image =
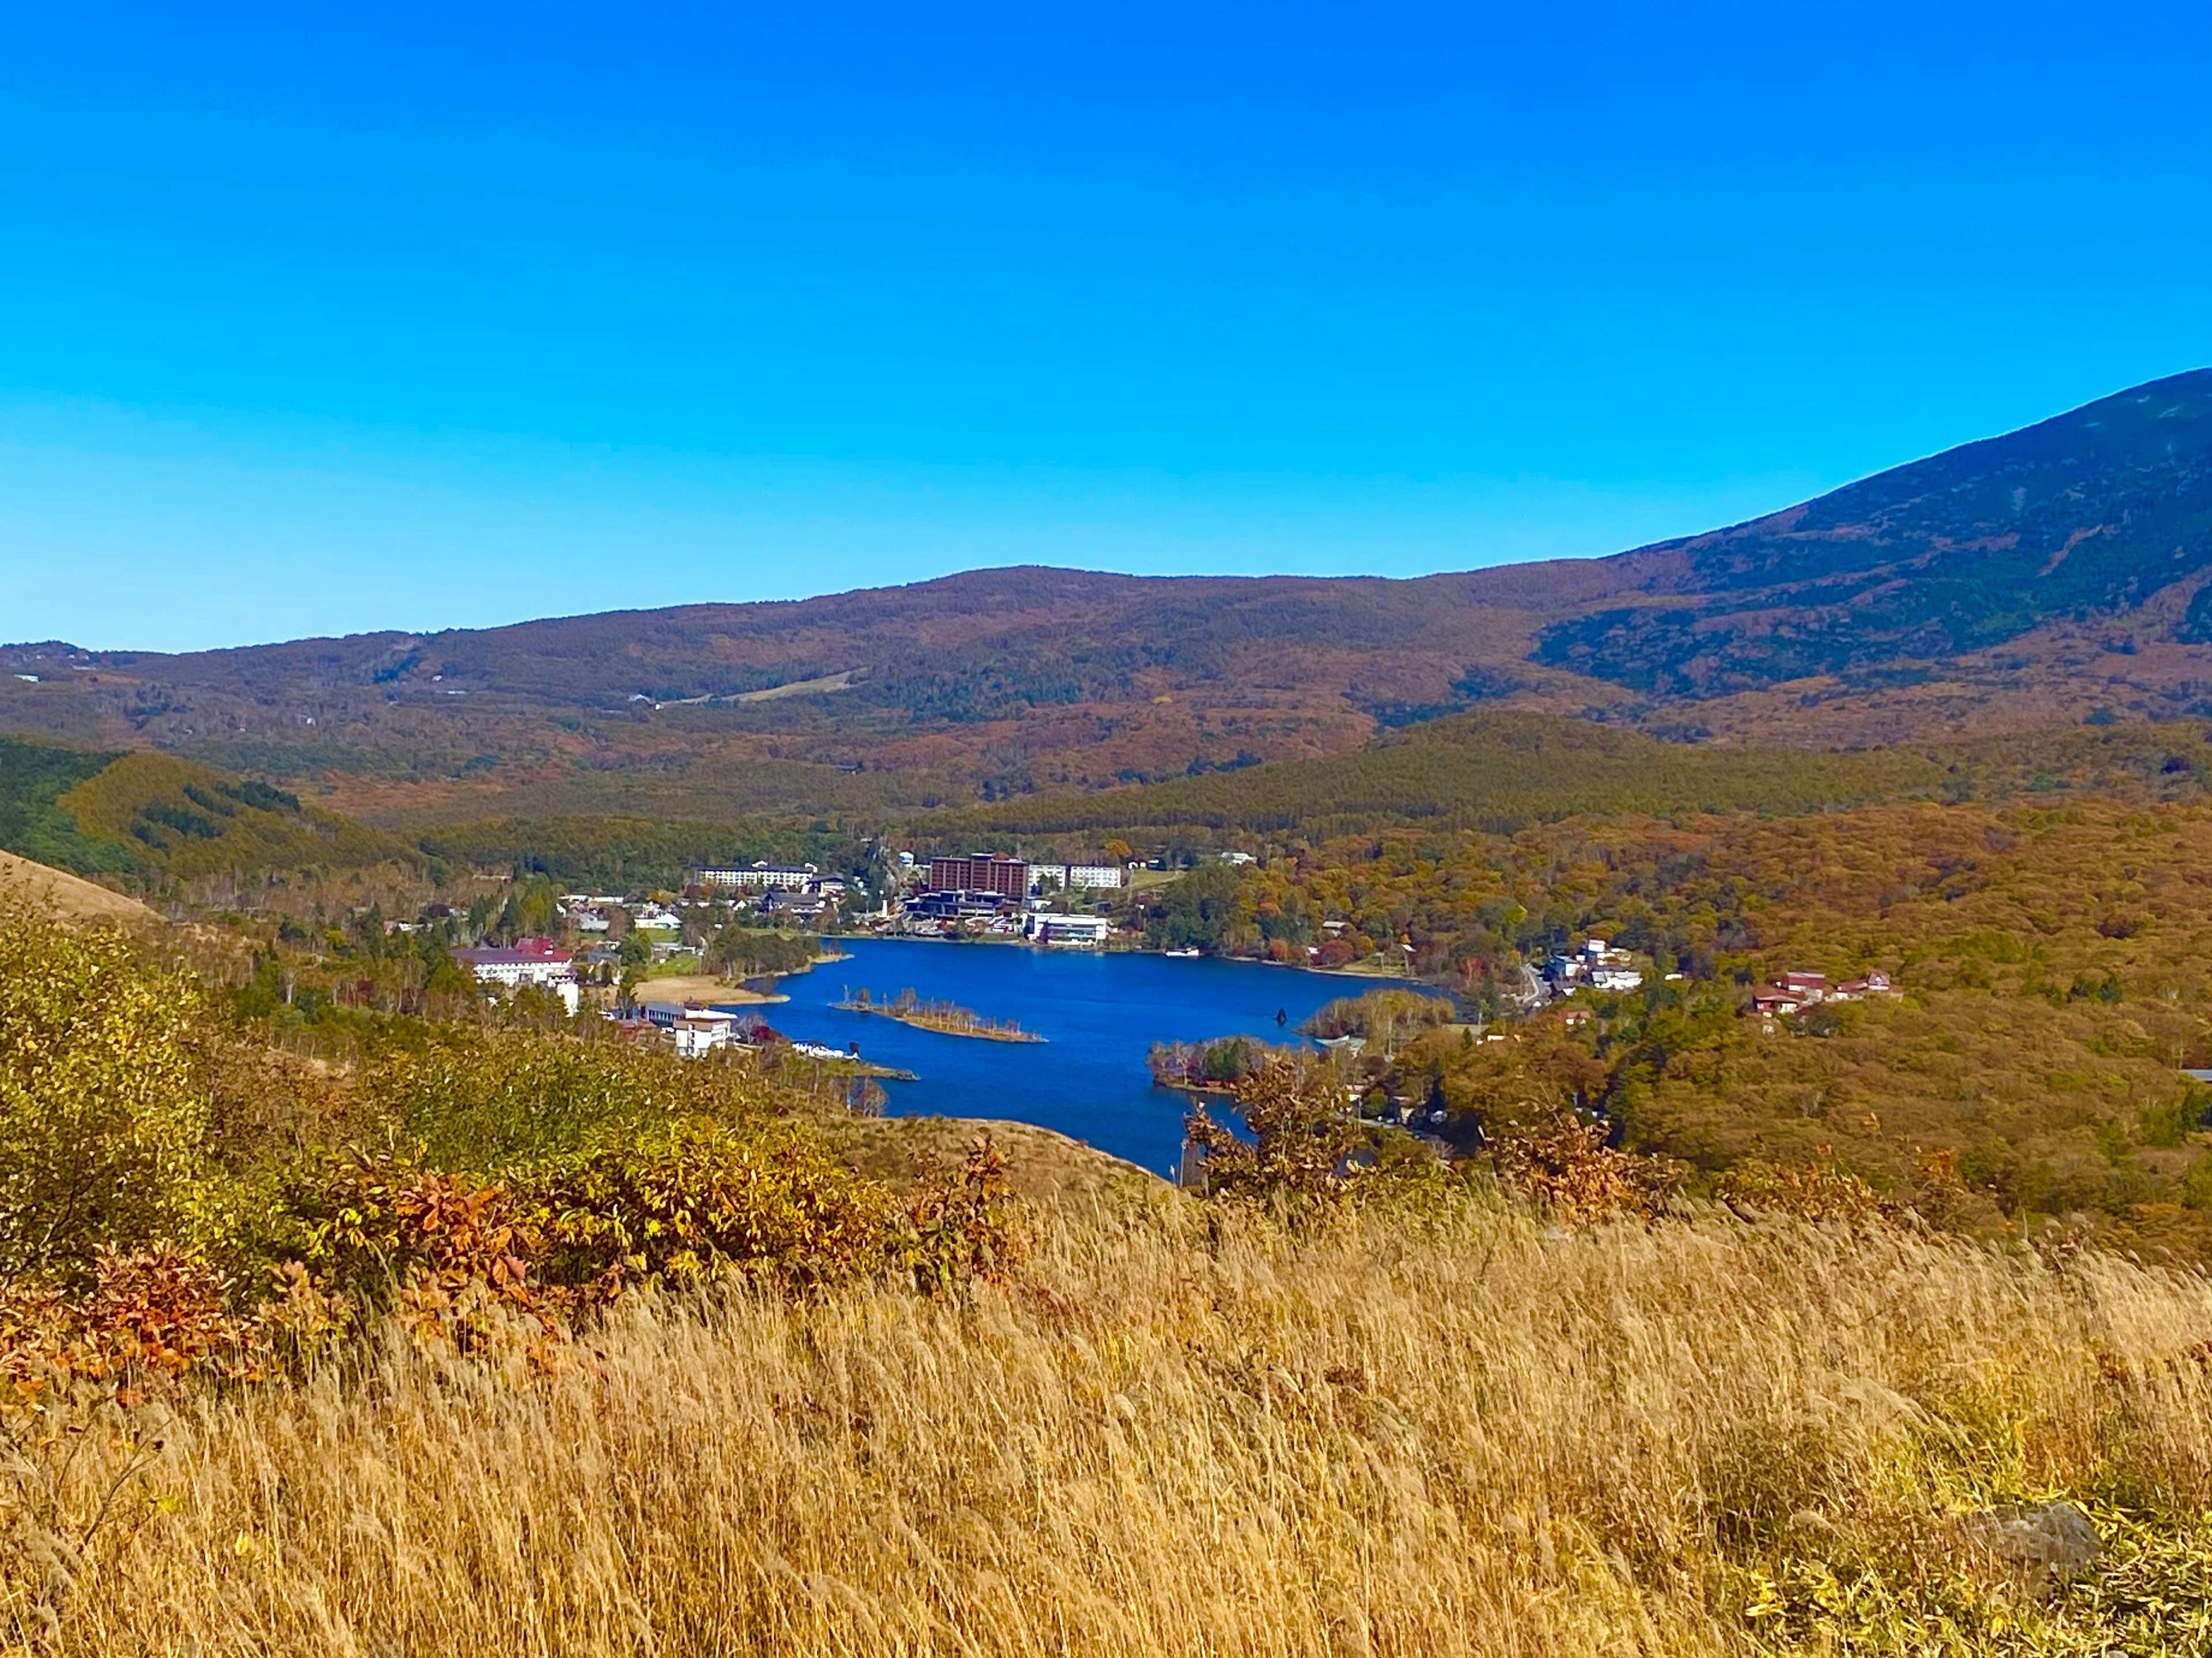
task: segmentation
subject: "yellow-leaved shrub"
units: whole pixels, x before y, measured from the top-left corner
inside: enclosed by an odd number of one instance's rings
[[[100,929],[80,932],[34,918],[0,926],[0,1280],[30,1275],[85,1277],[102,1244],[127,1249],[193,1240],[210,1177],[208,1139],[210,1102],[200,1080],[192,1032],[206,1010],[196,980],[145,961],[120,933]]]

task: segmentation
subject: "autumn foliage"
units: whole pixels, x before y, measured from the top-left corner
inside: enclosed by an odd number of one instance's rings
[[[244,1377],[294,1363],[398,1308],[426,1333],[467,1347],[506,1319],[560,1338],[634,1288],[740,1282],[803,1291],[853,1280],[893,1278],[936,1295],[1007,1273],[1020,1254],[1019,1223],[994,1150],[981,1143],[958,1171],[933,1171],[902,1194],[852,1172],[824,1147],[772,1075],[550,1031],[401,1022],[342,1076],[306,1070],[268,1054],[189,971],[150,959],[118,936],[26,920],[0,927],[0,1408],[37,1412],[90,1384],[129,1400],[194,1370]]]
[[[2212,1064],[2212,927],[2200,896],[2212,882],[2212,810],[2187,789],[2197,750],[2176,732],[2169,739],[2173,799],[2136,783],[2100,799],[2018,788],[2002,803],[1968,799],[1768,817],[1576,818],[1509,832],[1399,829],[1286,848],[1247,876],[1255,950],[1322,937],[1405,940],[1413,965],[1454,991],[1482,1029],[1414,1033],[1386,1082],[1391,1092],[1436,1101],[1455,1142],[1567,1112],[1604,1120],[1617,1143],[1686,1163],[1700,1189],[1736,1170],[1834,1167],[1868,1186],[1879,1200],[1978,1231],[2080,1222],[2179,1260],[2212,1258],[2212,1093],[2181,1073]],[[1528,1009],[1526,970],[1593,936],[1633,952],[1645,978],[1640,988]],[[1812,1007],[1791,1021],[1753,1017],[1753,987],[1786,970],[1853,981],[1879,969],[1901,993]]]

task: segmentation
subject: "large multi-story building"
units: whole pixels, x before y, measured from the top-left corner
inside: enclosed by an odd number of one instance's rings
[[[994,853],[932,858],[929,881],[931,889],[937,891],[991,894],[1018,902],[1027,897],[1030,889],[1030,865],[1025,859]]]
[[[820,872],[814,864],[789,865],[757,862],[749,866],[701,869],[695,874],[694,885],[701,889],[777,890],[804,890],[817,879]]]
[[[510,990],[527,985],[553,990],[570,1014],[575,1012],[580,1000],[571,953],[543,938],[522,938],[510,949],[490,948],[456,949],[451,954],[457,963],[471,972],[479,985]]]
[[[1122,865],[1112,864],[1046,863],[1031,865],[1032,890],[1040,893],[1054,890],[1068,893],[1092,890],[1120,890],[1127,884],[1127,872]]]

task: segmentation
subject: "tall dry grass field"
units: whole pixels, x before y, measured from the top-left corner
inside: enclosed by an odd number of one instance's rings
[[[1737,1650],[1804,1643],[1961,1650],[2081,1649],[2106,1613],[2011,1588],[1962,1558],[1950,1515],[1993,1502],[2064,1491],[2092,1506],[2188,1517],[2212,1505],[2212,1291],[2203,1283],[2090,1255],[2065,1265],[1912,1235],[1702,1221],[1560,1232],[1517,1212],[1473,1207],[1441,1221],[1352,1221],[1318,1236],[1183,1206],[1048,1222],[1021,1284],[938,1303],[887,1288],[811,1299],[631,1300],[547,1376],[520,1361],[425,1351],[395,1327],[378,1351],[292,1382],[191,1394],[151,1448],[96,1432],[34,1454],[5,1530],[0,1626],[19,1649],[65,1654],[1484,1654]],[[2131,1558],[2123,1548],[2092,1594],[2120,1595]]]

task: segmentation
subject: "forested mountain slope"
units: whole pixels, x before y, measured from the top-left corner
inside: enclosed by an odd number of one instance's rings
[[[1638,585],[1639,594],[1683,602],[1603,609],[1547,627],[1537,641],[1537,659],[1650,691],[1699,697],[1818,675],[1942,660],[2008,641],[2052,620],[2125,612],[2212,566],[2212,373],[2197,372],[2145,386],[2014,434],[1944,452],[1742,525],[1645,550],[1650,572]],[[2197,586],[2172,631],[2188,641],[2212,638],[2212,598]]]
[[[1843,750],[1662,741],[1634,731],[1572,719],[1500,708],[1433,720],[1383,737],[1357,754],[1238,769],[1132,787],[1006,799],[917,820],[917,827],[951,838],[1120,835],[1137,844],[1186,838],[1203,842],[1297,835],[1310,839],[1410,824],[1512,829],[1573,817],[1751,811],[1787,817],[1886,801],[2061,797],[2071,792],[2125,796],[2200,790],[2212,775],[2212,750],[2201,721],[2089,726]]]
[[[149,893],[205,878],[249,878],[307,870],[353,870],[381,864],[420,865],[422,856],[414,847],[345,817],[305,805],[296,796],[258,781],[224,775],[175,756],[154,753],[84,751],[0,737],[0,849],[82,875],[97,876]]]
[[[1952,731],[2212,712],[2212,370],[2140,386],[2031,428],[1917,461],[1754,522],[1617,556],[1419,578],[1138,578],[1030,566],[789,603],[699,605],[425,635],[375,634],[181,655],[80,650],[61,642],[0,647],[0,728],[100,746],[168,748],[222,768],[327,786],[331,804],[393,822],[501,813],[900,811],[1349,752],[1383,729],[1482,704],[1608,719],[1660,733],[1837,746]]]

